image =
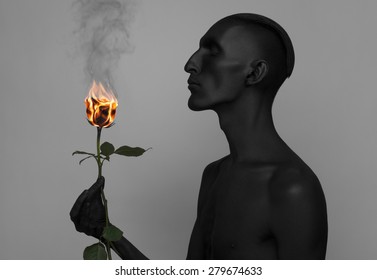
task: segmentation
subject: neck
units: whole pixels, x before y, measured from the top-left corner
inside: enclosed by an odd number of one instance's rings
[[[278,161],[279,157],[282,153],[282,147],[286,145],[279,136],[274,126],[271,110],[271,102],[259,99],[245,102],[247,100],[241,100],[231,103],[219,105],[215,110],[218,115],[220,126],[227,138],[230,150],[230,156],[233,162],[245,163],[248,162],[269,162]]]

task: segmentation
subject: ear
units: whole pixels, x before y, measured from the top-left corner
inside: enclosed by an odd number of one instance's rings
[[[251,63],[248,74],[247,73],[246,81],[245,81],[247,86],[250,86],[258,83],[267,75],[268,71],[268,65],[266,61],[264,60],[259,60]]]

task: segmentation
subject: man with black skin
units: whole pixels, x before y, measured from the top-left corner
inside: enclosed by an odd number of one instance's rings
[[[327,238],[327,215],[325,198],[319,180],[313,172],[287,145],[279,136],[274,126],[271,110],[275,96],[281,85],[292,73],[294,62],[294,53],[290,39],[282,27],[272,20],[260,15],[252,14],[235,14],[222,19],[213,25],[201,39],[199,48],[190,58],[183,69],[190,74],[188,82],[191,95],[187,104],[193,111],[212,110],[218,114],[220,126],[226,136],[229,144],[230,154],[208,165],[203,173],[198,202],[197,216],[190,240],[187,259],[324,259],[326,254]],[[103,176],[89,189],[82,193],[71,210],[71,217],[75,224],[77,230],[98,238],[101,234],[104,222],[104,213],[100,196],[100,189],[105,185]],[[122,259],[145,259],[147,258],[123,236],[122,239],[112,244]]]

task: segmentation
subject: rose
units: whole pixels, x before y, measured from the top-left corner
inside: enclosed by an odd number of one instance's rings
[[[100,143],[102,128],[106,128],[113,125],[118,104],[117,100],[109,84],[105,84],[105,86],[100,82],[93,81],[92,86],[85,100],[87,118],[90,124],[97,127],[97,137],[96,154],[83,151],[76,151],[71,155],[79,154],[87,156],[78,162],[80,164],[87,159],[92,157],[96,160],[98,168],[98,178],[102,178],[102,167],[105,160],[110,161],[110,155],[115,154],[131,157],[137,157],[142,155],[147,149],[136,147],[122,146],[116,149],[112,144],[108,142]],[[111,259],[111,242],[119,240],[123,232],[109,222],[108,211],[108,204],[102,188],[101,193],[101,197],[105,210],[105,215],[106,221],[104,231],[100,237],[99,242],[85,248],[84,253],[84,259]]]
[[[110,85],[108,83],[106,86],[100,82],[98,83],[94,80],[90,89],[88,95],[85,99],[86,110],[87,118],[90,124],[94,126],[101,127],[109,127],[113,124],[116,114],[116,110],[118,106],[118,103],[115,95],[111,89]]]

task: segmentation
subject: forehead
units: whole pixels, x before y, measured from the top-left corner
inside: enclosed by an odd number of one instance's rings
[[[257,47],[258,43],[257,29],[246,25],[234,22],[230,20],[224,20],[216,23],[207,31],[201,39],[201,44],[212,43],[218,44],[220,46],[225,49],[230,48],[242,48],[242,47],[250,49],[254,46]]]

